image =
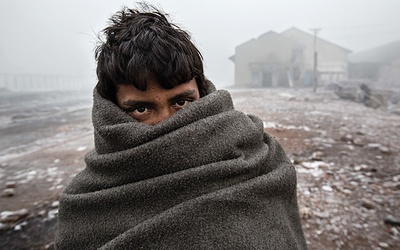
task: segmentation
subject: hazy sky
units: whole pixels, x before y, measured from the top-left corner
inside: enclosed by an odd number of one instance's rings
[[[319,37],[355,52],[386,44],[400,39],[400,0],[248,0],[244,1],[228,0],[185,0],[156,0],[148,2],[160,7],[172,17],[173,21],[191,33],[195,43],[203,54],[206,74],[217,86],[233,84],[234,64],[228,58],[234,54],[236,46],[271,30],[281,32],[294,26],[308,32],[313,28],[320,28]],[[136,1],[98,0],[0,0],[0,74],[9,73],[80,75],[90,75],[95,83],[95,63],[93,53],[96,44],[98,32],[106,26],[108,18],[123,6],[134,6]]]

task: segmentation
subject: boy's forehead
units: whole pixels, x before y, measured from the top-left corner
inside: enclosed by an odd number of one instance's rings
[[[163,87],[155,82],[149,83],[147,89],[143,91],[138,89],[132,85],[120,85],[118,86],[116,95],[118,103],[121,104],[128,101],[144,101],[153,100],[166,99],[177,96],[182,95],[190,95],[194,94],[198,96],[199,92],[195,79],[192,79],[191,81],[178,85],[170,89],[163,88]]]

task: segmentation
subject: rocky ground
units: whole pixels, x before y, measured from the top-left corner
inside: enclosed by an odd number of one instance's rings
[[[264,121],[265,129],[279,140],[292,160],[298,173],[298,197],[303,226],[309,249],[398,249],[400,242],[400,117],[383,108],[373,109],[356,102],[339,99],[332,91],[320,90],[314,95],[309,89],[273,89],[239,90],[231,90],[236,108],[244,112],[257,115]],[[94,146],[90,118],[90,99],[81,95],[72,94],[72,101],[61,94],[52,100],[46,100],[47,105],[39,105],[41,97],[35,102],[19,102],[14,100],[31,97],[9,93],[2,95],[14,97],[0,103],[0,115],[2,144],[0,148],[0,190],[3,194],[0,198],[1,227],[0,234],[0,249],[51,249],[57,218],[58,196],[74,175],[84,167],[83,155]],[[18,105],[25,105],[22,112]]]

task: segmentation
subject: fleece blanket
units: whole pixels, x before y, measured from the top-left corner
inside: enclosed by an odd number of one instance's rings
[[[104,99],[94,91],[93,117],[95,148],[85,156],[86,168],[74,178],[61,197],[56,244],[56,249],[307,249],[301,226],[296,196],[296,176],[294,168],[278,142],[264,131],[262,121],[257,118],[235,110],[229,93],[223,90],[213,91],[212,85],[208,95],[182,109],[168,119],[154,126],[139,123],[109,101]]]

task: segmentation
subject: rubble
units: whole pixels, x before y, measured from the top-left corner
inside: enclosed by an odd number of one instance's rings
[[[14,188],[7,188],[3,190],[2,196],[5,197],[11,197],[15,195],[15,191]]]
[[[21,210],[11,211],[4,211],[0,213],[0,222],[4,224],[9,223],[17,222],[18,221],[25,218],[29,215],[29,211],[26,209],[19,209]]]
[[[379,246],[386,249],[387,248],[389,248],[389,244],[388,244],[384,242],[379,242]]]
[[[9,181],[5,183],[7,189],[8,188],[15,188],[16,186],[16,182],[14,181]]]
[[[396,218],[392,216],[388,216],[384,221],[384,223],[389,225],[396,226],[400,226],[400,218]]]
[[[360,204],[364,207],[368,209],[374,209],[376,206],[376,204],[372,201],[366,198],[363,198],[362,200],[362,204]]]

